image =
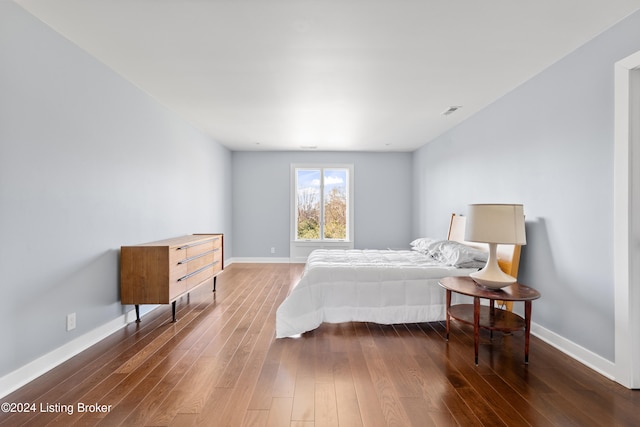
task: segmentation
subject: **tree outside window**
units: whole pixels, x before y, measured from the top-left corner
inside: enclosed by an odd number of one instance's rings
[[[349,168],[295,168],[296,187],[296,240],[346,240],[348,236],[349,225],[348,221],[349,215],[348,191],[349,187]]]

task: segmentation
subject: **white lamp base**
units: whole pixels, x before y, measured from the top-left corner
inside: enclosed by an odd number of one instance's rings
[[[516,282],[517,279],[503,272],[498,265],[496,252],[497,250],[497,245],[493,243],[489,243],[489,257],[487,263],[484,268],[479,271],[469,274],[470,277],[477,283],[488,288],[495,289],[499,289],[512,284]]]

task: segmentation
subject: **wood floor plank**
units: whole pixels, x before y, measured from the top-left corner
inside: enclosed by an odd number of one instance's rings
[[[336,362],[334,366],[334,383],[337,406],[339,425],[357,427],[363,425],[361,417],[352,369],[349,359],[346,353],[336,353]]]
[[[272,336],[268,336],[267,332],[273,329],[268,329],[263,332],[264,339],[269,341],[265,345],[266,351],[260,354],[264,354],[264,358],[259,375],[253,387],[251,399],[247,408],[251,410],[258,409],[270,409],[273,396],[272,390],[279,370],[282,357],[282,352],[286,345],[286,340],[272,340]],[[272,312],[288,292],[291,286],[290,279],[280,276],[280,289],[272,308]],[[273,316],[266,323],[273,325]]]
[[[273,384],[273,391],[272,393],[274,397],[289,397],[293,398],[295,389],[298,370],[298,366],[300,362],[300,356],[299,356],[302,346],[298,345],[294,340],[285,340],[279,363],[279,368],[275,376]]]
[[[200,354],[201,359],[208,363],[206,369],[201,372],[195,370],[183,381],[179,390],[180,395],[178,399],[182,404],[178,407],[174,406],[172,412],[160,417],[155,415],[154,421],[158,421],[158,417],[163,420],[174,416],[178,413],[200,413],[207,403],[211,395],[211,390],[223,379],[225,374],[229,369],[229,365],[237,351],[239,346],[246,334],[246,329],[237,327],[240,325],[247,325],[247,321],[241,308],[249,309],[257,300],[246,298],[252,294],[244,289],[239,292],[234,304],[229,306],[225,316],[219,322],[223,324],[220,330]],[[212,351],[212,343],[219,345],[216,349]],[[196,377],[194,387],[193,377]],[[247,288],[247,283],[243,282]],[[269,288],[261,288],[264,290]]]
[[[437,426],[456,426],[458,425],[450,413],[446,413],[445,417],[442,412],[433,412],[429,411],[420,398],[408,397],[401,397],[401,400],[410,420],[411,425],[428,427]]]
[[[315,383],[315,395],[314,399],[315,413],[315,421],[314,423],[316,427],[331,427],[338,426],[338,415],[336,395],[334,384],[325,382]]]
[[[59,412],[0,413],[0,426],[219,426],[390,426],[538,426],[637,426],[640,422],[640,391],[627,390],[532,336],[529,365],[523,364],[524,339],[521,333],[491,335],[482,330],[478,367],[473,361],[473,329],[453,321],[449,342],[445,340],[444,322],[395,325],[391,326],[360,323],[325,324],[296,338],[275,339],[276,309],[301,276],[303,264],[233,264],[220,275],[215,293],[203,286],[178,301],[178,323],[171,323],[171,307],[162,306],[144,316],[141,323],[131,324],[6,397],[1,402],[58,403],[62,404],[97,403],[112,405],[106,413]]]
[[[172,427],[191,427],[195,425],[196,414],[178,414],[171,420],[169,424],[161,424],[166,425]]]
[[[316,380],[315,369],[316,365],[315,360],[315,341],[312,339],[305,339],[302,343],[300,352],[298,356],[300,359],[297,371],[292,412],[292,421],[304,421],[313,422],[315,418],[315,386]]]
[[[296,378],[293,399],[292,413],[291,417],[292,421],[308,421],[313,422],[315,419],[315,378],[310,375],[298,375]]]
[[[293,400],[292,398],[273,398],[272,404],[270,409],[269,414],[267,421],[267,427],[286,427],[290,426],[291,422],[291,412]]]
[[[267,355],[269,346],[272,342],[275,331],[275,323],[266,321],[267,318],[273,318],[279,302],[284,298],[288,289],[288,283],[281,271],[281,267],[272,279],[274,286],[268,287],[270,290],[268,298],[259,300],[263,303],[260,311],[261,315],[257,317],[247,334],[245,346],[248,350],[240,358],[244,359],[244,363],[236,366],[241,370],[231,388],[225,390],[229,397],[229,403],[219,408],[214,408],[206,404],[197,420],[199,424],[213,421],[218,425],[228,425],[233,426],[240,425],[245,417],[249,402],[255,388],[256,382]],[[252,345],[250,351],[248,345]]]
[[[410,425],[409,419],[404,410],[390,375],[388,375],[388,369],[385,363],[384,356],[377,347],[376,342],[380,340],[384,340],[384,336],[379,333],[378,325],[370,325],[370,331],[375,332],[366,338],[374,344],[368,346],[372,350],[370,354],[365,355],[365,359],[372,381],[375,390],[378,396],[379,404],[381,408],[384,419],[387,425]]]
[[[393,382],[399,396],[402,397],[418,397],[422,395],[422,389],[421,384],[423,381],[419,374],[420,369],[415,359],[407,353],[403,342],[403,338],[399,333],[397,329],[392,326],[379,327],[380,336],[385,338],[375,341],[378,347],[385,363],[389,377]]]
[[[217,387],[226,388],[231,388],[238,381],[238,377],[246,363],[248,358],[252,351],[256,340],[265,324],[272,306],[272,300],[268,297],[270,288],[266,287],[257,300],[247,312],[245,317],[237,325],[228,343],[224,344],[231,349],[235,348],[228,361],[227,366],[223,374],[216,384]]]
[[[240,425],[248,408],[248,404],[255,388],[256,380],[259,376],[266,357],[268,346],[272,341],[275,333],[275,324],[260,318],[253,326],[253,330],[248,333],[248,343],[253,343],[255,347],[248,353],[251,357],[247,357],[241,371],[238,376],[233,388],[228,390],[230,401],[222,410],[213,410],[206,405],[201,414],[205,419],[214,417],[223,425]],[[270,298],[265,299],[261,311],[267,317],[273,317],[277,308],[277,302],[282,300],[286,294],[288,287],[284,286],[285,282],[282,279],[280,274],[275,281],[278,285],[272,293]],[[199,417],[198,421],[204,419]]]
[[[247,410],[245,416],[243,420],[242,427],[263,427],[267,425],[269,414],[269,410]]]
[[[216,294],[208,293],[206,298],[211,301],[209,311],[203,313],[201,322],[195,326],[190,325],[184,330],[190,332],[189,339],[182,340],[176,347],[183,350],[189,350],[193,363],[180,379],[177,375],[173,378],[178,381],[152,415],[152,420],[161,424],[165,424],[172,420],[182,404],[185,395],[184,384],[188,383],[187,390],[191,390],[198,380],[202,381],[202,389],[208,389],[208,385],[204,382],[210,369],[216,366],[209,358],[198,359],[194,356],[201,354],[205,346],[217,335],[220,318],[226,312],[225,308],[217,305]],[[235,301],[233,296],[229,295],[231,301]]]
[[[402,345],[407,354],[411,355],[418,367],[417,376],[421,389],[421,394],[420,399],[422,408],[434,417],[447,419],[449,417],[443,417],[432,415],[436,413],[441,413],[448,414],[449,412],[442,399],[443,395],[455,392],[454,388],[439,367],[435,363],[431,354],[437,354],[444,353],[444,348],[437,340],[434,342],[425,339],[425,335],[418,325],[405,325],[397,328],[399,335],[403,337]],[[402,401],[412,403],[416,399],[407,399]]]
[[[263,365],[256,383],[248,408],[252,410],[266,410],[270,409],[272,396],[271,392],[279,367],[279,357],[284,346],[282,340],[278,343],[271,346],[269,351],[265,358],[266,359]]]
[[[378,398],[370,372],[368,368],[364,354],[366,350],[363,348],[359,333],[354,341],[358,343],[348,354],[352,372],[355,379],[354,384],[360,408],[360,413],[363,425],[370,426],[386,426],[385,419],[380,402]]]
[[[477,390],[482,391],[481,398],[485,402],[481,405],[486,406],[487,410],[483,417],[477,415],[483,423],[486,423],[488,418],[492,420],[497,419],[501,420],[505,425],[514,426],[525,426],[529,424],[519,413],[512,402],[517,402],[517,399],[513,399],[513,396],[518,394],[512,389],[508,388],[502,388],[503,394],[499,393],[495,388],[493,388],[487,378],[491,378],[495,374],[483,374],[467,356],[460,353],[453,352],[449,357],[450,362],[458,368],[460,373],[465,379],[467,384],[477,392]]]

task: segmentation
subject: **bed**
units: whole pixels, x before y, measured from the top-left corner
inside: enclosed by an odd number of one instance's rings
[[[385,324],[412,323],[439,321],[445,319],[445,292],[437,283],[440,278],[450,276],[463,276],[482,267],[486,263],[487,250],[481,245],[464,242],[464,217],[454,214],[451,218],[447,240],[420,238],[411,242],[412,250],[316,250],[309,255],[302,277],[278,308],[276,315],[276,338],[297,336],[316,328],[324,322],[339,323],[352,321]],[[513,275],[514,267],[517,273],[520,247],[511,245],[501,245],[498,249],[499,262],[504,271]]]

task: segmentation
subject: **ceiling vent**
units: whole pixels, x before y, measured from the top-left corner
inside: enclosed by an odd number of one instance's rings
[[[442,115],[449,115],[461,108],[463,107],[461,106],[449,106],[443,113],[442,111]]]

